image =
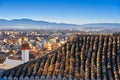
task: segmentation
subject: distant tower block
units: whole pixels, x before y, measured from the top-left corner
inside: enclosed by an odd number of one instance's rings
[[[22,58],[23,62],[25,62],[29,61],[29,44],[27,43],[23,43],[21,47],[22,47]]]

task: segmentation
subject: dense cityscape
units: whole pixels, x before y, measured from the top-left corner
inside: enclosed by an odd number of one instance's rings
[[[120,80],[120,0],[0,0],[0,80]]]
[[[1,71],[0,77],[5,79],[6,80],[85,80],[111,80],[109,79],[115,80],[119,80],[120,78],[120,35],[118,34],[91,34],[86,33],[82,34],[83,33],[78,33],[76,34],[71,36],[67,42],[63,44],[59,47],[52,51],[47,53],[44,53],[41,57],[41,55],[35,59],[31,61],[26,62],[13,68],[3,71]],[[22,49],[27,47],[24,42],[24,46],[22,46]],[[13,53],[13,55],[9,57],[15,57]],[[3,63],[3,61],[0,62]],[[26,54],[28,53],[23,53]]]
[[[9,31],[0,31],[0,56],[2,56],[3,58],[1,58],[0,61],[2,64],[3,62],[6,58],[4,58],[5,57],[9,58],[7,59],[17,60],[21,60],[22,48],[21,49],[22,44],[27,43],[29,43],[29,60],[31,60],[41,57],[41,56],[54,50],[59,47],[65,43],[69,40],[69,36],[72,35],[73,32],[69,31],[70,30],[66,31],[53,31],[49,30],[47,31],[43,30],[33,31],[16,31],[13,30]],[[14,67],[15,66],[11,63],[12,64],[7,63],[5,64],[10,66],[10,65]]]

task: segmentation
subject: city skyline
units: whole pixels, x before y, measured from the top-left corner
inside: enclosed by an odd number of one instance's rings
[[[35,20],[46,21],[52,22],[76,24],[96,23],[120,23],[120,15],[119,17],[120,11],[120,1],[118,0],[83,0],[0,0],[0,19],[8,19],[6,20],[16,19],[27,18]]]

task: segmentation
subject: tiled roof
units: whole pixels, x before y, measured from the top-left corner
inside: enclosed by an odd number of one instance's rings
[[[62,46],[54,51],[45,55],[38,59],[26,63],[13,68],[6,71],[2,74],[0,76],[1,77],[5,79],[14,80],[24,80],[22,79],[29,80],[34,80],[32,79],[39,80],[78,80],[82,79],[91,80],[119,80],[120,78],[120,36],[98,35],[78,35],[74,40],[66,43]]]

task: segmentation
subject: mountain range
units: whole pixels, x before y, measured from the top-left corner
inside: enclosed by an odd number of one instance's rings
[[[0,29],[29,29],[27,30],[32,29],[56,29],[61,30],[59,29],[65,30],[63,29],[78,30],[95,30],[96,32],[96,29],[99,30],[103,29],[101,30],[112,29],[117,29],[115,28],[119,29],[120,27],[120,23],[97,23],[83,24],[79,25],[75,24],[59,23],[54,22],[40,21],[29,19],[24,18],[22,19],[11,19],[13,20],[0,19]]]

